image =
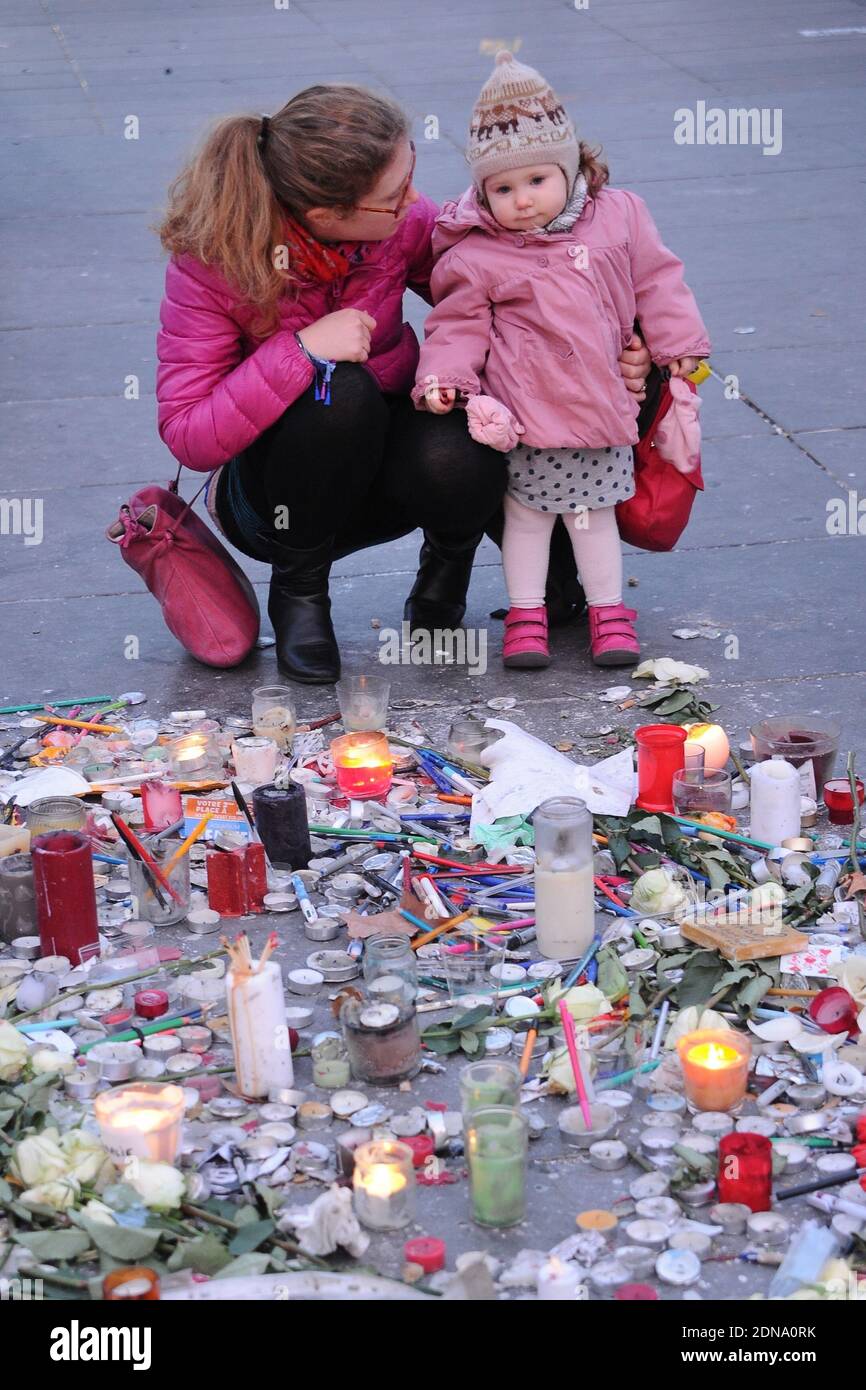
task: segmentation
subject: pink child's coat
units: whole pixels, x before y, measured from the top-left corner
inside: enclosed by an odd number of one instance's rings
[[[501,228],[478,201],[473,187],[440,214],[433,235],[433,248],[438,257],[431,280],[434,307],[427,319],[413,399],[423,409],[425,388],[432,377],[441,388],[457,388],[468,396],[489,395],[508,408],[524,428],[522,442],[533,446],[591,448],[636,442],[638,404],[623,382],[618,361],[638,319],[653,360],[661,366],[681,356],[706,356],[711,345],[693,296],[683,278],[683,264],[663,243],[643,199],[628,191],[604,189],[588,201],[570,233],[518,233]]]

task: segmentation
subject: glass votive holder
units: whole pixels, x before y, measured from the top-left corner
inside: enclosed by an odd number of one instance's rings
[[[26,807],[26,823],[31,835],[31,839],[37,835],[57,830],[83,831],[86,824],[87,808],[78,797],[55,796],[34,800]]]
[[[336,683],[337,696],[343,724],[346,732],[377,731],[386,728],[391,682],[382,677],[362,674],[344,677]]]
[[[421,1044],[414,1004],[376,1001],[350,997],[342,1004],[340,1020],[350,1059],[352,1074],[356,1079],[377,1085],[396,1085],[417,1075],[421,1064]]]
[[[751,1043],[745,1036],[728,1029],[695,1031],[677,1040],[677,1049],[683,1073],[687,1102],[691,1111],[734,1112],[740,1105],[746,1092],[751,1054]]]
[[[720,1137],[718,1151],[719,1163],[717,1181],[719,1203],[740,1203],[749,1207],[752,1212],[767,1211],[771,1209],[772,1143],[766,1136],[748,1132],[733,1132]]]
[[[503,964],[506,947],[506,937],[496,937],[493,941],[470,932],[456,932],[448,934],[439,944],[439,953],[442,969],[452,998],[468,995],[493,995],[499,987],[496,979],[491,976],[492,967]]]
[[[375,1140],[358,1146],[354,1151],[353,1187],[354,1209],[359,1221],[368,1229],[380,1231],[397,1230],[407,1225],[413,1220],[415,1212],[415,1182],[412,1151],[406,1144],[389,1140]]]
[[[0,858],[0,942],[9,945],[18,938],[34,936],[38,933],[32,857],[29,853],[19,853]]]
[[[519,1103],[521,1080],[518,1065],[508,1060],[475,1061],[463,1067],[459,1076],[461,1107],[465,1124],[475,1111],[492,1107],[516,1108]]]
[[[683,746],[687,737],[686,729],[670,724],[652,724],[639,727],[635,732],[635,740],[637,748],[638,792],[636,805],[645,810],[659,812],[669,812],[673,811],[672,786],[674,774],[684,765]]]
[[[676,814],[690,818],[697,818],[708,811],[730,814],[732,806],[732,779],[730,774],[723,770],[681,768],[674,773],[672,788],[673,803]]]
[[[366,939],[363,966],[364,978],[369,995],[378,1002],[408,1002],[414,999],[417,993],[417,961],[408,935],[373,935]]]
[[[473,1220],[484,1226],[505,1227],[514,1225],[524,1219],[528,1128],[526,1119],[519,1111],[507,1106],[494,1106],[475,1110],[467,1120],[466,1138]]]
[[[190,732],[172,740],[169,751],[171,772],[178,780],[189,781],[204,781],[221,779],[223,769],[218,747],[210,734],[199,732]]]
[[[340,1089],[348,1086],[351,1078],[349,1054],[345,1040],[340,1033],[328,1031],[319,1033],[312,1038],[310,1053],[312,1062],[312,1074],[314,1084],[325,1089]]]
[[[393,765],[386,736],[382,733],[360,732],[346,734],[333,740],[330,748],[337,784],[341,792],[351,799],[365,799],[383,797],[390,789],[393,773]]]
[[[238,782],[256,787],[272,783],[279,756],[279,748],[273,739],[253,735],[240,737],[234,740],[231,745],[231,752]]]
[[[823,797],[830,823],[841,825],[850,825],[854,820],[854,800],[848,778],[836,778],[825,783],[823,789]],[[862,805],[864,801],[864,782],[860,779],[855,777],[855,784],[858,804]]]
[[[129,1157],[155,1162],[174,1163],[180,1144],[184,1102],[183,1089],[178,1085],[140,1082],[132,1085],[99,1093],[94,1100],[94,1109],[103,1145],[117,1166],[122,1168]]]
[[[254,735],[272,740],[283,754],[290,753],[296,726],[296,711],[291,690],[284,686],[264,686],[253,691],[252,702],[252,723]]]
[[[191,891],[189,858],[186,854],[169,868],[169,863],[177,846],[177,842],[168,844],[163,843],[147,851],[178,896],[179,902],[167,892],[164,886],[158,886],[162,901],[155,891],[153,876],[145,864],[130,855],[128,859],[128,869],[131,895],[137,900],[137,918],[161,926],[168,926],[184,920],[189,912]]]
[[[160,778],[142,780],[141,787],[141,798],[145,829],[149,832],[156,832],[177,824],[184,816],[182,798],[178,789]]]
[[[755,760],[759,762],[779,756],[798,769],[805,767],[805,772],[801,773],[801,787],[806,795],[814,795],[816,799],[821,797],[824,786],[832,777],[837,754],[840,734],[840,726],[833,721],[809,715],[793,715],[767,718],[751,727],[750,734]]]
[[[504,736],[503,731],[486,728],[482,720],[473,715],[456,717],[451,723],[446,744],[446,752],[471,763],[479,764],[481,752],[492,743]]]

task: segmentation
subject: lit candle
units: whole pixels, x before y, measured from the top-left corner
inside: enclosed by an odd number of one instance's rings
[[[688,743],[697,743],[704,749],[706,769],[719,770],[724,769],[728,761],[730,750],[729,740],[724,730],[718,724],[702,723],[686,724]]]
[[[678,1041],[677,1048],[683,1073],[687,1100],[693,1111],[727,1112],[739,1105],[745,1095],[749,1069],[751,1047],[748,1039],[730,1030],[705,1030],[686,1035]]]
[[[543,1301],[556,1301],[573,1300],[581,1297],[584,1287],[580,1270],[573,1265],[564,1263],[553,1255],[539,1270],[537,1282],[537,1297]]]
[[[396,1230],[406,1225],[413,1219],[415,1186],[412,1150],[406,1145],[396,1141],[382,1140],[360,1145],[354,1152],[355,1163],[353,1175],[354,1203],[356,1214],[363,1225],[374,1230]]]
[[[100,1093],[93,1103],[103,1145],[119,1168],[130,1156],[144,1160],[173,1163],[179,1147],[184,1106],[183,1092],[179,1086],[148,1083],[138,1083],[128,1087]]]
[[[393,774],[393,765],[385,735],[374,733],[350,733],[333,740],[330,748],[338,786],[343,793],[351,798],[362,799],[384,796],[390,788]]]

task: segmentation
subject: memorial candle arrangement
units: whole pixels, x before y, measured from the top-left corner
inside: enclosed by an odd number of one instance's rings
[[[77,832],[61,830],[36,836],[32,843],[32,856],[37,919],[43,956],[59,955],[68,958],[74,967],[98,953],[99,945],[96,901],[91,846],[86,836]]]
[[[415,1183],[412,1151],[408,1146],[396,1141],[378,1140],[358,1146],[354,1152],[353,1184],[355,1213],[362,1224],[369,1229],[380,1231],[396,1230],[409,1224],[414,1217],[415,1199]]]
[[[751,1046],[747,1038],[728,1029],[696,1031],[680,1038],[676,1044],[683,1073],[687,1101],[692,1111],[730,1112],[739,1106],[745,1094],[750,1064]]]
[[[184,1108],[183,1089],[176,1085],[141,1082],[118,1089],[101,1092],[94,1100],[94,1108],[103,1145],[118,1167],[122,1167],[129,1157],[155,1162],[173,1163],[179,1149]]]
[[[293,1065],[286,1017],[283,981],[279,963],[267,959],[278,942],[275,935],[270,936],[258,962],[252,962],[247,935],[243,935],[228,947],[231,963],[227,978],[227,1004],[238,1088],[244,1096],[260,1098],[293,1086]]]
[[[378,733],[350,733],[333,740],[330,747],[338,787],[350,799],[365,799],[384,796],[390,788],[393,774],[393,764],[385,735]]]

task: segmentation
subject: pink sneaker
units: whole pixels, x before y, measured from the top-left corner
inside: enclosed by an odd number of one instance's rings
[[[633,624],[637,616],[636,611],[626,608],[621,602],[616,605],[598,606],[590,605],[588,609],[590,627],[591,653],[594,664],[601,666],[624,666],[637,664],[640,653],[640,647]]]
[[[549,660],[547,611],[545,607],[530,609],[510,608],[505,620],[505,635],[503,649],[503,664],[510,668],[542,668],[548,666]]]

